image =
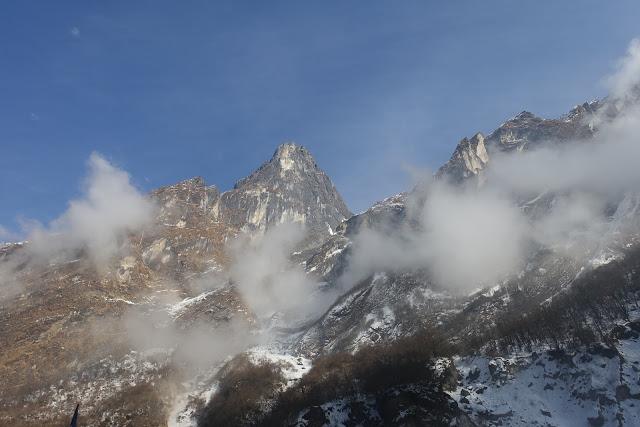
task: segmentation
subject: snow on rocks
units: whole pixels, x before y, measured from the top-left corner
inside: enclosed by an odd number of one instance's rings
[[[287,387],[290,386],[297,381],[310,370],[312,363],[310,359],[301,356],[297,356],[289,354],[284,354],[274,353],[267,347],[258,346],[251,349],[248,353],[251,361],[255,363],[266,361],[277,365],[281,367],[283,376],[287,381]]]
[[[575,426],[596,425],[601,426],[640,425],[640,365],[640,341],[636,338],[620,341],[616,349],[597,344],[577,352],[539,349],[528,353],[512,354],[508,357],[459,357],[454,360],[460,375],[458,388],[450,394],[468,414],[480,425],[504,425],[519,426],[542,425],[570,427]]]
[[[189,307],[195,304],[204,300],[215,292],[214,290],[210,290],[202,293],[194,297],[186,298],[176,304],[168,305],[167,310],[171,317],[175,318],[179,316]]]

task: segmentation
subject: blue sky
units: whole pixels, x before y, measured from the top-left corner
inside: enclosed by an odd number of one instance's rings
[[[308,147],[354,211],[363,210],[374,201],[410,187],[407,167],[435,169],[448,159],[458,140],[479,131],[487,132],[524,109],[546,116],[557,116],[576,104],[605,94],[603,80],[638,32],[640,2],[634,1],[419,1],[386,2],[378,1],[275,2],[247,1],[15,1],[1,2],[0,19],[0,225],[17,232],[19,217],[48,222],[65,210],[68,201],[79,194],[89,155],[95,150],[130,173],[137,186],[145,191],[198,175],[225,191],[271,156],[277,144],[290,139]]]

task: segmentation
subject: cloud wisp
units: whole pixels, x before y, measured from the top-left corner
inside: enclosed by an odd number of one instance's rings
[[[138,310],[129,310],[120,320],[126,332],[130,345],[135,349],[139,351],[161,350],[171,352],[172,361],[189,370],[196,371],[209,368],[229,357],[259,343],[260,336],[251,334],[247,323],[234,320],[218,325],[203,321],[191,325],[187,328],[181,328],[165,311],[145,312]]]
[[[111,259],[122,249],[128,234],[142,229],[151,223],[155,207],[150,200],[142,194],[131,184],[129,175],[124,171],[114,166],[98,153],[92,153],[88,161],[88,175],[84,182],[82,198],[70,201],[66,211],[46,227],[36,223],[28,224],[29,251],[41,260],[61,256],[68,256],[79,250],[86,250],[89,257],[98,268],[105,268]]]
[[[305,237],[304,227],[294,224],[286,223],[269,229],[264,235],[254,236],[241,236],[230,245],[231,260],[230,277],[244,300],[258,318],[263,320],[271,318],[275,315],[283,316],[281,321],[287,323],[296,323],[308,320],[322,313],[337,296],[334,291],[328,290],[311,275],[306,273],[302,266],[291,261],[290,256],[298,244],[302,243]]]
[[[640,43],[635,39],[615,72],[608,80],[612,95],[597,114],[589,119],[598,131],[591,139],[542,144],[530,151],[493,152],[481,184],[473,180],[458,187],[436,179],[418,187],[407,197],[407,220],[399,227],[364,228],[355,236],[350,265],[342,279],[344,285],[349,286],[375,271],[427,269],[439,285],[453,290],[466,291],[492,284],[518,272],[525,264],[531,248],[546,247],[583,260],[615,242],[623,231],[629,235],[640,233],[638,217],[640,174],[638,163],[640,156],[640,107],[637,102],[640,79]],[[538,215],[529,215],[525,205],[539,203]]]
[[[455,187],[443,182],[433,182],[411,194],[407,203],[408,219],[399,228],[389,227],[364,228],[355,235],[348,269],[340,279],[343,286],[349,287],[376,271],[387,271],[428,270],[439,285],[454,290],[462,290],[495,281],[511,272],[514,266],[520,265],[525,246],[525,237],[529,228],[519,209],[505,196],[490,189],[481,190]]]

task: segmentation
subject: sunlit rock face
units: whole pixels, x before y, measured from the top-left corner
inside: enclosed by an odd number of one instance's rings
[[[545,119],[537,116],[527,111],[522,112],[501,125],[487,136],[478,133],[471,138],[463,138],[458,144],[449,161],[438,170],[437,174],[438,178],[445,178],[455,182],[460,182],[468,178],[481,176],[483,171],[490,162],[492,154],[501,152],[530,150],[543,143],[560,143],[571,140],[579,140],[591,137],[596,130],[594,123],[603,118],[598,116],[600,111],[604,111],[603,117],[614,117],[618,111],[613,101],[591,101],[576,106],[568,113],[558,119]]]
[[[170,356],[174,349],[169,346],[153,356],[137,351],[125,321],[131,313],[143,314],[155,330],[195,330],[234,326],[247,329],[253,328],[253,316],[234,286],[227,281],[228,245],[239,233],[259,234],[280,223],[294,222],[305,226],[310,235],[307,243],[310,248],[335,233],[337,226],[351,214],[333,184],[304,147],[293,144],[282,144],[272,158],[230,190],[223,193],[199,176],[156,189],[147,196],[154,206],[155,215],[147,228],[130,233],[122,244],[122,253],[110,261],[104,271],[96,271],[82,249],[78,249],[72,259],[31,261],[28,243],[0,244],[0,342],[4,348],[0,355],[0,375],[6,383],[20,386],[0,388],[0,424],[29,425],[68,424],[69,408],[81,401],[81,418],[86,425],[102,425],[107,418],[115,425],[163,425],[178,389],[167,379],[167,372],[176,375],[185,367]]]
[[[471,176],[477,175],[485,166],[489,162],[489,157],[486,149],[484,136],[479,132],[470,139],[465,138],[460,141],[455,150],[449,162],[440,169],[439,174],[455,181],[460,181]]]
[[[537,143],[546,142],[560,142],[572,139],[580,139],[590,136],[592,131],[585,119],[589,115],[594,114],[597,108],[597,104],[589,104],[585,103],[559,119],[544,119],[526,111],[521,112],[513,118],[504,123],[487,137],[487,143],[490,149],[507,150],[521,150],[533,148]]]
[[[169,186],[163,187],[152,192],[151,197],[156,203],[158,207],[157,221],[165,225],[171,225],[179,228],[183,228],[188,224],[195,225],[198,221],[219,199],[220,194],[216,186],[206,186],[204,179],[201,177],[194,177]]]
[[[270,160],[262,165],[249,176],[238,181],[232,190],[220,193],[216,186],[206,184],[203,178],[197,177],[153,191],[152,197],[159,205],[158,222],[182,228],[195,222],[204,214],[211,221],[227,224],[237,229],[250,232],[265,231],[271,226],[287,222],[292,222],[304,225],[314,234],[329,234],[341,222],[350,217],[351,213],[330,179],[316,163],[313,157],[305,147],[291,143],[286,143],[279,146]]]
[[[270,161],[265,163],[248,177],[238,181],[232,190],[222,193],[218,201],[212,208],[212,215],[219,220],[243,231],[254,232],[262,232],[274,225],[289,222],[297,223],[305,226],[309,234],[308,244],[320,243],[323,236],[331,234],[339,223],[352,215],[329,178],[318,166],[306,148],[292,143],[287,143],[279,146]]]

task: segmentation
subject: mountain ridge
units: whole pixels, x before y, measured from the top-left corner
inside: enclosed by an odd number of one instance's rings
[[[232,334],[253,336],[266,330],[276,336],[269,345],[252,347],[255,343],[229,344],[229,356],[248,348],[275,359],[284,352],[295,366],[306,366],[307,360],[389,344],[432,326],[456,345],[470,345],[502,322],[527,312],[571,289],[572,284],[589,272],[617,259],[617,252],[601,264],[586,265],[551,251],[537,251],[520,274],[470,295],[457,295],[437,283],[426,268],[408,271],[377,270],[350,287],[340,288],[353,256],[359,234],[370,229],[388,236],[414,226],[415,190],[383,199],[361,214],[352,215],[334,186],[305,147],[288,142],[277,147],[271,158],[224,193],[198,176],[154,190],[148,195],[157,205],[154,227],[129,237],[127,253],[114,260],[103,277],[82,257],[43,267],[18,263],[16,274],[26,287],[10,303],[3,302],[0,318],[3,353],[0,357],[0,374],[20,386],[0,391],[0,421],[28,425],[63,419],[72,400],[91,400],[83,407],[89,424],[101,425],[105,416],[118,425],[157,425],[170,418],[191,426],[221,380],[214,369],[190,378],[190,360],[180,348],[193,346],[191,333],[204,327],[213,337],[231,327]],[[318,281],[313,283],[313,296],[337,289],[343,292],[317,320],[292,332],[268,326],[279,325],[277,315],[266,324],[257,319],[238,287],[225,276],[231,262],[225,246],[238,235],[264,236],[290,220],[306,225],[311,237],[292,254],[293,262]],[[576,138],[590,138],[597,129],[585,121],[603,108],[600,103],[584,103],[558,119],[543,119],[524,111],[501,125],[486,137],[479,133],[461,140],[435,177],[459,182],[481,177],[495,150],[523,152],[545,143],[555,144]],[[120,322],[134,311],[153,327],[143,330],[142,337],[160,329],[171,336],[171,346],[152,357],[129,343],[130,330]],[[461,419],[460,407],[474,420],[485,418],[464,401],[483,401],[478,383],[467,380],[452,392],[437,391],[434,399],[452,405],[445,419]],[[375,396],[385,399],[398,390],[410,400],[427,397],[435,390],[423,385],[393,389]],[[9,261],[29,247],[29,243],[1,247],[0,262]],[[224,365],[225,351],[207,356],[215,366]],[[356,403],[331,403],[342,411],[355,411]],[[481,373],[494,381],[493,359]],[[137,395],[135,409],[121,405],[120,401]],[[459,366],[463,372],[476,372],[468,358]],[[624,236],[617,246],[635,245],[632,236]],[[375,413],[377,402],[369,399],[365,406]],[[603,415],[613,413],[608,403],[600,408]],[[61,366],[54,369],[50,355],[54,354]],[[309,408],[308,413],[320,417],[319,409]],[[506,417],[496,411],[496,424]],[[199,342],[204,337],[196,334],[192,338]]]

